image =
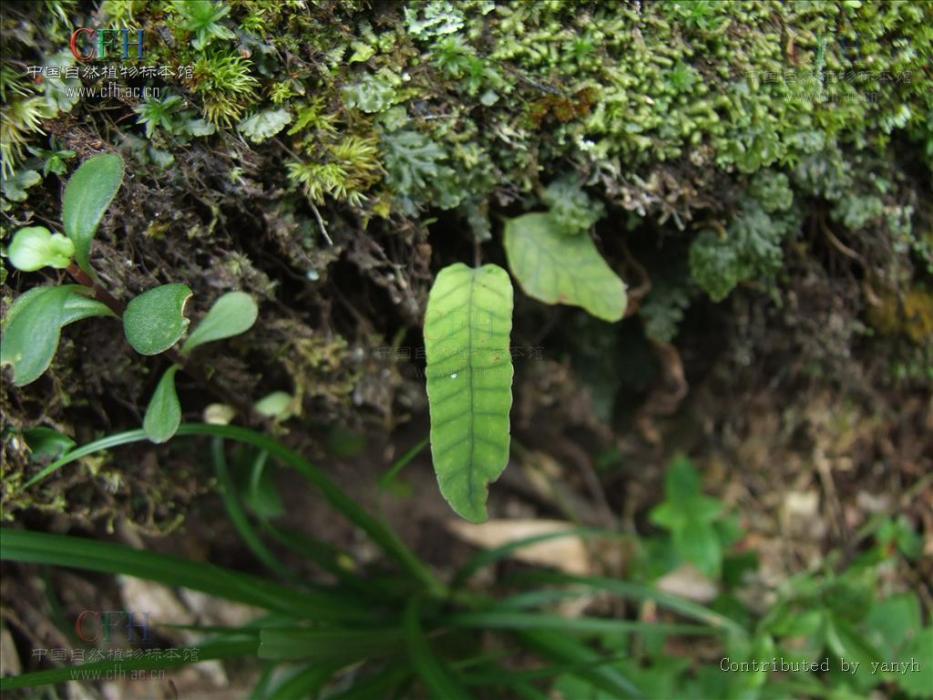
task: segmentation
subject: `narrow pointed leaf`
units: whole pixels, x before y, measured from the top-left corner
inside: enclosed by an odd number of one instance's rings
[[[20,296],[13,304],[4,323],[2,339],[0,343],[0,365],[12,364],[15,385],[23,386],[37,379],[49,366],[58,346],[61,328],[65,325],[92,316],[112,315],[106,306],[85,296],[84,288],[77,285],[66,285],[55,287],[36,287]]]
[[[152,442],[159,443],[165,442],[173,436],[181,423],[181,409],[175,386],[175,375],[178,369],[178,365],[172,365],[165,373],[159,382],[147,408],[143,424],[143,428],[147,436]]]
[[[617,669],[610,666],[606,667],[599,665],[601,658],[599,653],[571,636],[558,631],[546,630],[530,630],[521,632],[520,636],[527,646],[537,651],[541,656],[554,662],[572,664],[580,669],[572,674],[585,680],[614,698],[645,698],[640,689]]]
[[[216,301],[206,316],[190,335],[183,346],[182,351],[185,355],[201,345],[218,340],[235,336],[246,332],[255,323],[258,313],[258,308],[253,298],[248,294],[236,291],[225,294]]]
[[[289,570],[266,545],[252,524],[242,506],[233,480],[231,476],[224,451],[224,441],[220,438],[215,438],[212,442],[212,454],[219,490],[229,517],[244,543],[264,565],[283,579],[293,578]]]
[[[401,540],[385,523],[366,512],[355,500],[337,487],[324,472],[273,438],[239,426],[199,424],[184,424],[177,431],[178,436],[190,435],[215,436],[233,440],[268,452],[270,457],[298,471],[318,490],[333,508],[362,529],[380,547],[400,564],[409,576],[437,595],[446,595],[446,587],[437,580],[430,570]],[[51,476],[63,467],[83,457],[120,446],[146,440],[145,430],[132,430],[103,438],[75,449],[43,469],[23,485],[23,489],[29,488]]]
[[[136,549],[123,545],[80,537],[2,528],[0,532],[0,560],[68,567],[111,574],[122,574],[174,587],[184,587],[224,599],[258,607],[290,616],[319,621],[359,621],[372,619],[372,612],[362,607],[359,600],[334,589],[305,587],[299,590],[280,585],[267,579],[210,564]]]
[[[348,663],[374,657],[395,655],[406,640],[402,629],[397,627],[369,627],[362,629],[328,628],[289,628],[269,627],[261,630],[258,658],[274,660],[292,660],[305,659],[316,662],[337,662]]]
[[[192,294],[190,288],[182,284],[169,284],[152,289],[136,297],[128,304],[123,317],[125,335],[131,346],[139,353],[145,355],[155,355],[165,351],[179,340],[187,328],[189,321],[184,315],[185,304]]]
[[[244,638],[203,642],[193,647],[182,647],[175,649],[178,653],[137,657],[115,660],[94,661],[76,665],[31,672],[0,679],[0,691],[7,691],[66,683],[73,681],[77,678],[90,678],[125,677],[138,670],[148,671],[172,669],[209,660],[255,656],[257,645],[255,638]]]
[[[409,656],[411,663],[429,691],[431,697],[440,700],[467,700],[471,697],[460,684],[457,678],[442,660],[435,656],[422,629],[420,618],[418,599],[413,597],[407,606],[404,618],[404,627]]]
[[[65,297],[60,321],[60,325],[63,327],[77,321],[92,317],[106,316],[115,317],[114,313],[104,304],[87,295],[91,294],[87,288],[79,285],[67,285],[69,292]]]
[[[440,272],[430,293],[424,331],[427,365],[427,389],[431,418],[431,446],[434,465],[442,495],[459,515],[474,522],[485,521],[488,483],[497,479],[507,465],[510,440],[509,414],[512,402],[511,388],[513,371],[509,345],[512,322],[513,294],[509,277],[503,269],[492,264],[475,270],[458,263]]]
[[[72,176],[67,184],[63,198],[62,220],[65,232],[75,245],[75,257],[80,267],[86,272],[91,273],[89,261],[92,242],[98,227],[106,211],[120,187],[124,176],[124,163],[120,156],[113,154],[102,154],[93,157],[84,162]]]
[[[564,304],[582,307],[593,316],[608,321],[618,321],[623,317],[627,302],[625,285],[604,260],[589,235],[566,235],[548,213],[531,213],[509,220],[505,226],[504,243],[510,269],[527,295],[549,304]]]

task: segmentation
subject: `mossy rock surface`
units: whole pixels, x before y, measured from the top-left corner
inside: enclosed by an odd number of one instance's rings
[[[729,358],[776,373],[793,367],[786,400],[803,401],[797,381],[834,384],[858,376],[862,393],[890,402],[930,387],[929,299],[933,258],[930,164],[933,157],[933,5],[907,2],[622,3],[451,1],[408,2],[239,0],[216,4],[209,22],[183,2],[118,0],[80,2],[4,3],[2,71],[3,242],[21,225],[58,226],[60,189],[78,162],[101,150],[121,153],[129,175],[98,235],[91,260],[113,293],[124,300],[158,284],[183,283],[193,289],[195,316],[226,290],[243,289],[260,300],[260,320],[250,333],[202,353],[219,386],[253,400],[281,389],[302,409],[280,428],[313,453],[316,428],[336,422],[382,436],[425,413],[420,326],[432,278],[445,264],[476,259],[504,264],[503,219],[548,210],[569,230],[594,237],[602,254],[630,288],[630,316],[615,326],[517,297],[516,339],[549,361],[570,358],[574,386],[588,388],[603,426],[663,414],[649,389],[672,370],[657,346],[678,348],[693,385]],[[136,426],[163,367],[139,362],[105,320],[67,329],[61,350],[48,375],[23,390],[2,379],[6,466],[12,483],[31,468],[23,442],[5,440],[34,425],[56,426],[80,441]],[[67,49],[72,30],[84,26],[139,28],[145,35],[144,59],[77,64]],[[202,386],[179,383],[188,418],[218,399]],[[45,280],[4,269],[3,303]],[[517,362],[518,386],[531,385],[540,366]],[[52,485],[36,502],[64,504]],[[28,504],[20,499],[3,503],[10,518]],[[24,65],[58,69],[39,81]],[[93,67],[114,66],[114,78],[89,73]],[[139,90],[98,96],[108,85]]]

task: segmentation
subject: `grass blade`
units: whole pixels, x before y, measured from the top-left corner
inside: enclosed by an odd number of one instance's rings
[[[470,685],[486,685],[497,686],[506,683],[518,682],[529,683],[551,679],[557,676],[570,673],[570,674],[597,669],[608,665],[617,664],[631,658],[630,654],[618,656],[598,656],[595,661],[556,664],[532,669],[520,670],[511,669],[508,673],[508,679],[504,682],[501,669],[493,672],[481,669],[470,674],[467,680]]]
[[[580,670],[571,672],[615,697],[625,697],[644,698],[644,695],[638,687],[615,669],[601,665],[602,659],[596,651],[575,639],[555,631],[536,630],[520,632],[520,637],[530,647],[546,658],[554,660],[563,664],[578,665]]]
[[[403,630],[397,627],[343,629],[321,628],[266,628],[260,631],[259,658],[281,661],[294,660],[305,660],[349,663],[399,653],[405,638]]]
[[[417,597],[411,599],[406,609],[404,623],[409,655],[412,665],[432,695],[439,700],[469,700],[470,696],[453,674],[432,652],[423,633],[420,621],[419,601]]]
[[[419,442],[403,454],[379,480],[378,482],[380,489],[390,489],[399,473],[419,455],[429,444],[429,438],[425,438]]]
[[[59,459],[51,463],[30,479],[21,487],[24,490],[44,480],[64,466],[81,458],[119,446],[136,442],[144,441],[148,439],[143,429],[137,429],[107,436],[70,451]]]
[[[510,691],[507,697],[522,698],[528,698],[532,700],[549,700],[548,695],[539,690],[531,683],[526,672],[518,671],[504,667],[497,663],[491,663],[487,661],[466,676],[463,680],[471,686],[480,686],[506,688]]]
[[[68,536],[7,529],[0,530],[0,556],[2,560],[70,567],[113,574],[123,574],[172,586],[186,587],[219,597],[287,614],[320,620],[338,621],[371,619],[371,614],[354,599],[328,590],[297,591],[260,578],[232,571],[207,563],[192,562],[176,557],[137,550],[121,545]]]
[[[211,452],[218,483],[218,489],[230,519],[243,541],[261,563],[281,578],[288,580],[294,580],[293,576],[288,569],[263,542],[254,528],[240,502],[232,479],[230,475],[224,451],[224,441],[220,438],[213,438],[211,446]]]
[[[530,684],[520,681],[516,681],[510,685],[516,696],[525,700],[550,700],[549,696],[539,690]]]
[[[539,584],[575,585],[605,591],[623,598],[639,601],[652,601],[669,610],[707,625],[744,637],[747,632],[738,623],[723,615],[703,606],[671,594],[665,593],[645,585],[603,577],[584,577],[542,572],[517,577]]]
[[[78,680],[93,681],[110,674],[140,670],[156,670],[177,668],[203,661],[234,658],[255,655],[257,647],[257,639],[244,639],[242,640],[216,641],[202,644],[196,647],[179,648],[175,650],[177,658],[167,658],[162,655],[122,660],[108,660],[23,674],[17,676],[0,678],[0,691],[4,692],[24,688],[29,688]]]
[[[236,426],[193,423],[180,425],[176,436],[207,436],[224,438],[251,445],[267,452],[273,457],[299,472],[318,489],[331,506],[360,528],[391,557],[395,559],[407,573],[420,582],[434,595],[443,596],[447,593],[446,587],[433,575],[428,567],[382,522],[371,516],[322,472],[295,452],[274,439],[246,428]],[[113,447],[147,440],[143,430],[134,430],[110,436],[76,449],[49,465],[25,484],[23,489],[40,482],[62,467],[82,457]]]
[[[394,663],[371,675],[360,680],[356,680],[349,689],[341,693],[328,697],[327,700],[388,700],[394,697],[399,697],[395,694],[399,688],[408,683],[412,673],[410,668],[404,664]]]
[[[661,633],[676,635],[707,635],[717,632],[715,628],[699,625],[654,623],[639,621],[588,617],[568,618],[560,615],[541,613],[508,612],[494,608],[488,611],[457,614],[446,619],[451,626],[484,629],[508,629],[515,630],[542,629],[563,630],[569,633],[594,633],[598,634],[622,632],[638,632]]]
[[[311,561],[322,569],[339,579],[344,585],[358,589],[371,595],[372,593],[360,578],[351,573],[351,569],[355,564],[350,556],[338,548],[297,532],[261,521],[261,528],[267,535],[298,555]]]
[[[339,668],[339,666],[327,665],[310,666],[300,671],[283,683],[272,693],[268,696],[268,700],[305,700],[316,697],[317,692],[323,688]]]

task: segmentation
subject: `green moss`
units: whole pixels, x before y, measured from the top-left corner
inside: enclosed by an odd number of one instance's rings
[[[330,316],[381,317],[385,310],[371,299],[345,299],[345,276],[353,274],[384,291],[406,324],[419,322],[424,285],[437,261],[461,256],[473,241],[484,242],[487,258],[499,256],[500,218],[547,208],[572,232],[596,235],[609,262],[635,286],[629,255],[661,258],[649,275],[656,284],[639,312],[652,339],[670,341],[700,294],[722,301],[742,286],[782,294],[789,279],[816,264],[840,271],[839,254],[867,287],[902,295],[933,269],[928,189],[933,150],[933,94],[928,66],[933,49],[933,10],[928,2],[618,2],[450,0],[386,3],[353,0],[196,2],[108,0],[99,4],[58,3],[51,14],[39,3],[8,3],[0,14],[6,38],[0,68],[4,210],[12,220],[29,221],[60,184],[32,149],[88,153],[112,146],[135,158],[135,177],[105,249],[110,260],[154,261],[149,278],[115,280],[121,293],[179,275],[211,292],[221,283],[297,300],[308,326],[284,312],[278,319],[300,338],[277,337],[289,353],[267,348],[272,366],[220,370],[250,387],[260,373],[284,374],[304,395],[319,398],[331,409],[347,404],[353,381],[348,338],[354,332]],[[116,81],[164,88],[159,98],[101,103],[86,97],[70,101],[64,83],[37,83],[23,72],[23,64],[59,61],[71,27],[98,22],[146,30],[146,67],[166,66],[170,77]],[[823,224],[857,257],[841,254],[823,234]],[[261,130],[244,121],[265,113],[278,119]],[[341,379],[315,395],[325,367]],[[327,342],[307,340],[308,328],[327,327]],[[443,218],[428,243],[428,226]],[[860,315],[866,299],[849,304]]]

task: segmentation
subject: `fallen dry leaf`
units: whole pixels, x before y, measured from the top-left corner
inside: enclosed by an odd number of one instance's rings
[[[679,596],[700,603],[707,603],[715,599],[718,594],[718,588],[716,584],[691,564],[685,564],[665,575],[657,581],[657,588],[663,592]]]
[[[576,526],[572,523],[555,520],[527,519],[505,520],[501,519],[475,524],[460,520],[448,520],[447,527],[452,533],[469,543],[485,549],[492,549],[514,541],[530,537],[569,530]],[[518,560],[531,564],[549,566],[574,575],[589,575],[592,569],[589,556],[582,540],[578,537],[569,536],[545,541],[516,550],[511,556]]]

